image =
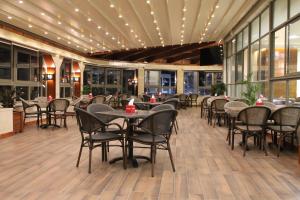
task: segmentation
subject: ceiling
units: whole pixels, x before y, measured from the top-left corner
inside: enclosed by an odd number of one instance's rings
[[[0,20],[35,34],[59,44],[83,53],[99,52],[115,50],[126,50],[138,48],[144,48],[205,42],[210,41],[218,41],[224,37],[238,21],[258,0],[0,0]]]

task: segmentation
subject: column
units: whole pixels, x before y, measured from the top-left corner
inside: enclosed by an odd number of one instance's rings
[[[138,95],[142,95],[144,92],[144,76],[145,76],[144,72],[144,68],[140,67],[139,69],[138,67]]]
[[[177,94],[185,93],[184,92],[184,70],[180,68],[177,70]]]

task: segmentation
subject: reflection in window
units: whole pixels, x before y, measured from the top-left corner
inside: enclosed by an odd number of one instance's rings
[[[61,83],[71,83],[71,81],[72,65],[71,60],[65,59],[64,60],[61,66],[60,73],[61,71],[60,76],[61,74],[60,78],[61,76]]]
[[[273,27],[274,29],[276,27],[282,23],[287,20],[287,0],[276,0],[274,3],[273,20]]]
[[[17,86],[16,89],[16,95],[26,100],[28,100],[29,87]]]
[[[290,25],[289,36],[289,56],[288,67],[289,73],[291,73],[300,72],[300,20],[298,20],[298,21]]]
[[[39,96],[39,87],[31,87],[30,98],[32,100],[33,100]]]
[[[252,42],[258,39],[259,37],[259,18],[257,17],[251,24],[251,42]]]
[[[107,84],[114,85],[119,85],[120,83],[120,70],[107,70]]]
[[[146,71],[145,74],[145,84],[148,85],[157,85],[158,87],[160,80],[159,75],[159,71]]]
[[[299,79],[297,80],[290,80],[289,83],[289,98],[292,102],[296,101],[296,98],[298,102],[299,101],[300,95],[300,81]]]
[[[294,17],[293,16],[300,13],[300,1],[298,0],[290,0],[290,17]]]
[[[260,82],[261,86],[260,84],[261,89],[260,93],[266,98],[268,98],[269,94],[269,82],[267,81],[263,82]]]
[[[243,51],[239,51],[241,52],[237,53],[236,68],[237,68],[236,71],[236,82],[239,82],[243,80]]]
[[[243,40],[243,34],[242,36],[243,32],[240,32],[237,37],[237,51],[241,50],[243,46],[242,44],[243,42],[242,38]]]
[[[285,80],[283,81],[276,81],[272,82],[272,94],[273,102],[276,104],[285,104],[286,98],[286,82]]]
[[[252,80],[254,81],[258,80],[258,74],[259,58],[259,41],[255,42],[255,43],[251,45],[251,61],[250,70],[252,74]]]
[[[11,79],[11,46],[9,45],[4,44],[0,43],[0,79]]]
[[[274,57],[274,61],[273,77],[279,77],[284,75],[285,65],[285,28],[282,28],[275,32],[274,37],[274,49],[272,52]]]
[[[30,54],[25,53],[21,52],[18,52],[17,55],[17,80],[25,81],[29,81],[30,79]]]
[[[0,85],[0,102],[2,102],[3,98],[3,94],[7,92],[6,91],[11,89],[11,86],[6,86]]]
[[[265,37],[260,40],[260,80],[266,80],[268,79],[269,71],[269,35],[266,35]]]
[[[267,8],[261,15],[260,31],[260,35],[263,36],[265,34],[269,31],[269,8]]]
[[[244,64],[243,71],[244,69],[243,76],[244,76],[243,79],[246,80],[247,80],[248,72],[248,49],[245,49],[244,52],[244,59],[243,57]]]
[[[191,72],[184,72],[184,93],[197,93],[197,87],[196,83],[195,85],[197,78],[197,72],[189,71]]]

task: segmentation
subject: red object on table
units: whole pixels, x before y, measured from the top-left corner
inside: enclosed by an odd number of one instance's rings
[[[128,113],[135,113],[136,110],[135,105],[126,105],[125,112]]]
[[[47,97],[49,98],[46,100],[51,101],[52,101],[52,96],[51,95]]]
[[[92,93],[89,93],[88,97],[90,98],[88,99],[92,99],[93,97]]]
[[[256,106],[260,106],[264,105],[263,102],[256,102]]]
[[[150,98],[150,103],[156,103],[156,98]]]

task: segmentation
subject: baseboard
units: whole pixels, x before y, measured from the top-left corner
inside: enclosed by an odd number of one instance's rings
[[[8,133],[4,133],[0,134],[0,139],[2,139],[13,136],[15,133],[13,132],[6,132]]]

